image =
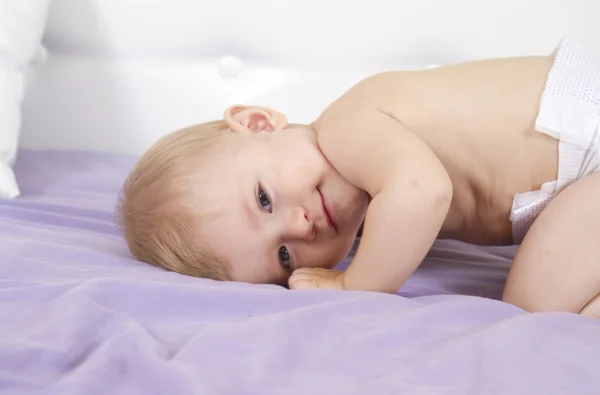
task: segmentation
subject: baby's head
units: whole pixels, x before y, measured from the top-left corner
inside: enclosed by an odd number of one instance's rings
[[[182,274],[218,280],[285,284],[292,271],[301,267],[317,267],[332,268],[348,254],[363,219],[368,201],[367,195],[344,179],[327,160],[319,148],[316,133],[310,126],[288,124],[284,115],[271,109],[260,107],[233,106],[226,111],[223,120],[187,127],[162,138],[142,156],[124,184],[119,209],[121,223],[129,249],[137,259]]]

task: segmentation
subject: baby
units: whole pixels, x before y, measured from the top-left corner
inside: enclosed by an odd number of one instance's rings
[[[288,285],[292,289],[323,288],[396,293],[425,257],[436,238],[449,238],[482,245],[520,244],[506,283],[503,299],[529,311],[567,311],[600,317],[600,209],[599,139],[600,99],[600,61],[587,49],[566,37],[551,56],[494,59],[452,65],[430,70],[379,73],[360,82],[333,103],[310,125],[288,124],[284,115],[270,108],[237,105],[226,110],[223,120],[188,127],[164,137],[140,159],[125,183],[120,204],[121,221],[130,250],[140,260],[184,274],[212,279]],[[362,224],[364,228],[356,255],[346,271],[332,270],[348,253]]]

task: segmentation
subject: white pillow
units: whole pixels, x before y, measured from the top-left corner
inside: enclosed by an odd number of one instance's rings
[[[0,0],[0,198],[13,198],[19,195],[20,191],[12,169],[13,164],[16,156],[21,122],[21,105],[25,90],[25,74],[35,58],[42,49],[41,41],[47,18],[49,0]]]

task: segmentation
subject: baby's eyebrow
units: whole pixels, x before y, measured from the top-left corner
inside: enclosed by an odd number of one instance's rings
[[[258,214],[257,216],[256,210],[258,210],[255,197],[250,200],[244,198],[244,208],[246,219],[249,224],[250,229],[254,231],[258,230],[260,226],[259,221]]]

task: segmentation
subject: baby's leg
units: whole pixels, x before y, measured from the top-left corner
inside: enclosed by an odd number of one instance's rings
[[[516,255],[506,283],[503,299],[528,311],[564,311],[580,313],[600,318],[600,232],[600,174],[595,173],[575,182],[560,193],[539,216],[527,234]]]

